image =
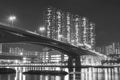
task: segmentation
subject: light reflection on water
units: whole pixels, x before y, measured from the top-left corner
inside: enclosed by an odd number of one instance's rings
[[[15,74],[0,74],[0,80],[120,80],[120,68],[83,68],[82,67],[81,72],[70,72],[69,74],[64,76],[65,75],[23,75],[21,71],[17,71],[17,73]]]

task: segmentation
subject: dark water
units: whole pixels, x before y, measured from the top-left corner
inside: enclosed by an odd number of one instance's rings
[[[0,80],[120,80],[120,68],[103,68],[105,69],[101,68],[84,68],[80,70],[82,71],[80,72],[71,72],[67,75],[23,75],[21,71],[17,71],[17,73],[15,74],[0,74]]]

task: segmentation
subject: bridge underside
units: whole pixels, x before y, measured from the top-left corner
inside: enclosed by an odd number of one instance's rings
[[[27,31],[19,29],[6,26],[2,25],[0,25],[0,43],[18,43],[16,42],[23,43],[29,43],[33,44],[46,46],[57,50],[63,53],[64,54],[68,55],[69,57],[68,63],[69,65],[67,66],[73,66],[72,62],[73,63],[74,61],[75,65],[75,66],[79,67],[81,66],[80,57],[82,55],[96,55],[92,53],[91,53],[87,50],[85,50],[81,48],[76,47],[67,43],[65,43],[51,39],[41,36],[38,34],[32,32],[31,34],[31,32],[26,30]]]
[[[84,50],[80,48],[78,48],[69,44],[54,40],[41,36],[40,35],[31,33],[27,31],[15,28],[7,27],[9,26],[0,25],[0,43],[14,43],[18,42],[21,43],[19,42],[24,43],[29,43],[33,44],[46,46],[52,48],[53,48],[64,53],[64,54],[68,54],[66,55],[74,57],[82,55],[87,55],[91,53],[86,53],[89,51],[85,50]]]

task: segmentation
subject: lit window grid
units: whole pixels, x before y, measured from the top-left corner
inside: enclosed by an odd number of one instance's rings
[[[76,23],[73,17],[72,18],[71,23],[70,27],[71,25],[70,30],[70,41],[72,45],[76,46],[76,26],[75,28]],[[73,21],[72,22],[72,20],[73,20]]]
[[[78,33],[79,29],[78,26],[79,28],[79,21],[78,23],[79,19],[80,18],[76,18],[75,21],[76,22],[75,26],[75,30],[76,38],[75,37],[76,41],[75,39],[76,43],[76,46],[78,46],[78,41],[79,37],[78,39],[79,35]]]
[[[70,42],[70,15],[71,14],[67,13],[67,26],[66,24],[67,30],[67,40],[69,44]]]
[[[61,16],[62,16],[60,11],[57,11],[57,18],[58,22],[57,20],[58,27],[58,40],[61,41],[61,37],[59,37],[60,34],[61,36],[61,28],[62,30],[61,21]]]
[[[54,11],[50,13],[53,15],[52,16],[54,15],[55,18],[55,16],[59,19],[58,20],[54,19],[57,21],[55,22],[54,20],[54,23],[53,23],[50,21],[52,18],[51,16],[51,19],[49,20],[51,23],[52,24],[56,24],[57,22],[58,27],[58,31],[57,30],[56,33],[57,31],[59,36],[60,35],[62,35],[62,39],[60,36],[58,40],[60,41],[63,40],[65,41],[66,39],[69,44],[72,40],[73,41],[75,41],[76,45],[76,46],[81,45],[85,43],[86,43],[90,44],[90,39],[88,38],[92,38],[87,36],[90,36],[90,32],[88,32],[88,22],[87,18],[83,17],[84,18],[80,18],[82,19],[80,20],[78,15],[76,18],[76,19],[72,17],[70,13],[65,13],[61,12],[57,11],[57,15],[58,13],[57,17],[55,14],[52,14],[53,13],[55,13],[55,11]],[[69,34],[72,32],[70,30],[72,26],[75,26],[76,28],[76,32],[74,33],[75,35],[73,36],[75,36],[74,40],[73,40],[71,36],[73,35]],[[80,31],[78,27],[80,26],[83,27],[83,31],[82,32],[78,32]],[[75,22],[78,24],[73,24],[72,21],[73,19],[77,20]],[[64,31],[67,33],[67,37],[63,37],[66,35],[63,33]],[[48,33],[52,33],[51,32],[51,31],[52,30],[48,30]],[[48,34],[52,36],[54,35],[50,34]],[[66,16],[66,19],[62,17],[65,17]],[[55,30],[52,31],[53,32],[54,32],[56,31]],[[91,42],[96,41],[92,39],[94,41],[91,41]],[[66,29],[68,31],[65,31]],[[63,14],[67,14],[65,15]],[[80,22],[78,21],[82,21]],[[90,29],[92,29],[91,27]]]

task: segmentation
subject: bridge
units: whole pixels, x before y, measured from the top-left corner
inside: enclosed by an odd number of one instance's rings
[[[106,55],[100,54],[100,53],[93,50],[88,50],[84,48],[80,47],[77,47],[72,45],[68,43],[65,43],[55,40],[45,37],[41,36],[41,35],[30,31],[17,28],[14,27],[14,28],[4,24],[0,24],[0,43],[15,43],[19,42],[24,43],[29,43],[39,45],[43,45],[48,47],[53,48],[59,51],[60,51],[65,54],[69,56],[68,63],[69,66],[72,66],[72,60],[75,59],[75,62],[76,66],[80,67],[81,66],[80,62],[81,64],[80,60],[80,56],[85,55],[92,55],[106,57]]]

